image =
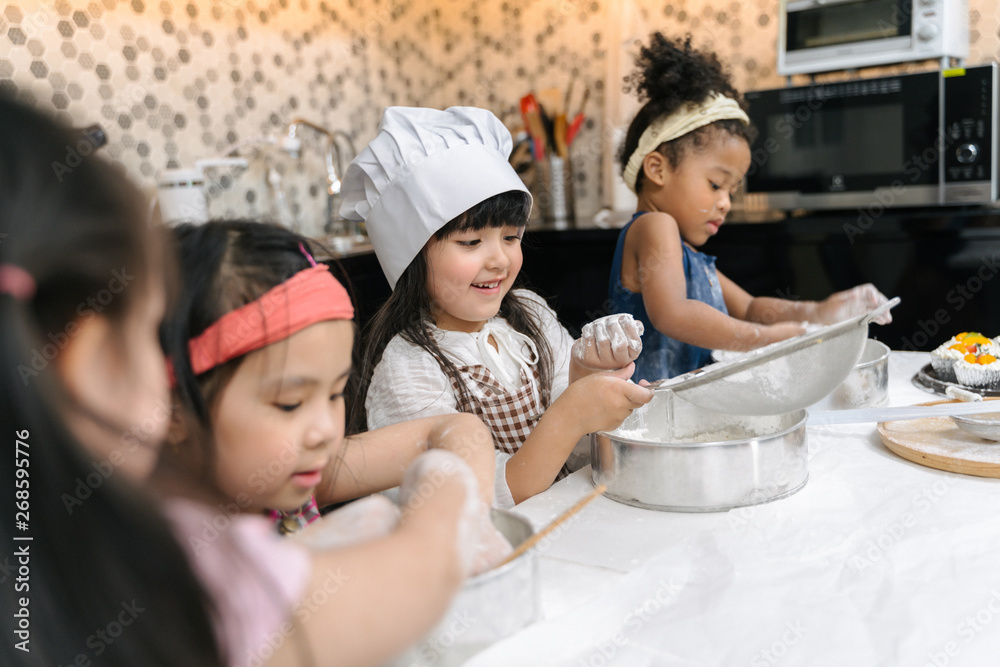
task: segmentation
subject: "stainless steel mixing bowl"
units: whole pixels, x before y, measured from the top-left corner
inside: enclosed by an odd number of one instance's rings
[[[725,414],[704,409],[676,398],[673,413],[673,432],[665,442],[663,434],[670,434],[668,410],[663,404],[670,396],[659,392],[652,402],[634,412],[616,431],[595,433],[591,437],[593,483],[607,485],[606,496],[622,503],[657,510],[696,512],[720,511],[767,502],[795,493],[805,485],[808,477],[805,409],[779,415],[750,417]]]
[[[486,647],[536,621],[540,615],[540,604],[537,565],[534,550],[530,550],[507,564],[468,579],[437,626],[418,644],[390,663],[392,667],[447,667],[460,665]],[[493,523],[515,548],[535,533],[529,521],[515,512],[491,509]]]
[[[880,407],[888,403],[888,362],[890,350],[885,344],[873,339],[867,339],[860,358],[843,382],[827,396],[815,404],[809,407],[809,411]]]
[[[962,416],[952,416],[953,420],[959,428],[978,437],[988,440],[995,441],[1000,441],[1000,413],[986,413],[984,414]]]

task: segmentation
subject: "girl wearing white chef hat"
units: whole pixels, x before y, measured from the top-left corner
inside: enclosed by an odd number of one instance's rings
[[[633,409],[651,400],[652,391],[627,382],[640,349],[639,329],[631,319],[617,316],[587,325],[585,335],[575,343],[542,298],[528,290],[512,288],[522,265],[521,242],[532,197],[507,161],[513,144],[509,132],[492,113],[478,108],[458,107],[448,109],[390,108],[385,111],[377,136],[349,167],[344,180],[342,214],[348,219],[365,222],[378,259],[394,291],[366,328],[358,391],[356,427],[375,428],[418,417],[459,412],[474,412],[491,427],[497,449],[497,505],[510,505],[546,489],[566,469],[565,464],[576,443],[587,433],[617,427]]]
[[[731,207],[731,194],[738,188],[751,163],[749,119],[716,55],[693,50],[689,38],[673,41],[656,32],[637,60],[638,69],[628,81],[646,102],[630,125],[620,156],[624,182],[638,195],[638,210],[620,234],[610,276],[610,298],[615,312],[631,314],[649,331],[633,378],[651,380],[672,377],[709,364],[711,349],[746,351],[804,333],[802,322],[830,324],[867,312],[887,300],[871,283],[840,292],[820,302],[752,296],[716,269],[715,258],[694,250],[717,233]],[[892,319],[887,313],[875,321],[885,324]]]

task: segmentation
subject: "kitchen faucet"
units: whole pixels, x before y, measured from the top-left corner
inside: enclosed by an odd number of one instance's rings
[[[326,137],[325,157],[325,163],[327,174],[327,193],[326,226],[333,227],[332,231],[338,235],[355,235],[359,232],[347,221],[340,217],[338,207],[341,189],[341,175],[344,171],[344,166],[341,148],[338,144],[338,138],[345,141],[350,152],[350,160],[356,155],[355,146],[350,136],[342,130],[329,130],[310,121],[300,118],[296,118],[289,123],[286,129],[288,139],[298,139],[298,132],[300,127],[307,127],[317,133]]]

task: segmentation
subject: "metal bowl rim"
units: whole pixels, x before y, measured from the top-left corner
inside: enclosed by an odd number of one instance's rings
[[[875,359],[855,365],[853,370],[865,369],[885,361],[889,357],[891,350],[887,345],[875,339],[867,339],[866,346],[870,343],[874,343],[883,348],[882,353]]]
[[[783,430],[763,435],[755,435],[738,439],[701,442],[665,442],[641,440],[618,436],[609,431],[600,431],[596,433],[615,441],[654,448],[666,448],[693,449],[711,446],[718,446],[731,447],[742,446],[750,442],[782,437],[804,426],[809,418],[806,408],[786,414],[802,413],[801,418],[794,424]]]
[[[530,548],[512,561],[500,567],[494,568],[467,579],[463,587],[477,587],[485,584],[495,578],[503,575],[516,567],[520,567],[527,557],[532,556],[533,548]],[[499,513],[515,519],[527,525],[531,531],[526,539],[530,539],[537,531],[528,519],[522,515],[515,512],[494,507],[491,507],[491,513]],[[515,550],[520,545],[512,545]]]
[[[988,413],[984,413],[976,415],[953,415],[951,418],[957,422],[961,422],[975,425],[992,426],[1000,426],[1000,416],[996,419],[991,419],[985,420],[981,418],[985,415],[1000,415],[1000,409],[996,412]]]

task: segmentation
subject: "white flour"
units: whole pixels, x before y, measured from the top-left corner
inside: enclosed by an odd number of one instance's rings
[[[663,443],[702,443],[732,441],[765,436],[780,432],[786,428],[785,420],[781,417],[763,416],[765,417],[729,417],[730,420],[740,420],[736,423],[732,423],[706,430],[704,424],[674,424],[674,433],[668,433],[666,429],[653,430],[643,425],[634,425],[630,428],[621,427],[611,433],[616,437],[644,442]],[[683,422],[683,418],[679,414],[679,421]]]
[[[887,422],[881,427],[889,436],[905,445],[910,450],[957,460],[987,464],[988,467],[1000,466],[1000,443],[983,439],[959,429],[950,417],[934,417],[915,420]]]
[[[632,429],[627,429],[621,427],[612,432],[614,436],[624,439],[643,441],[651,441],[651,435],[647,429],[643,427]]]

